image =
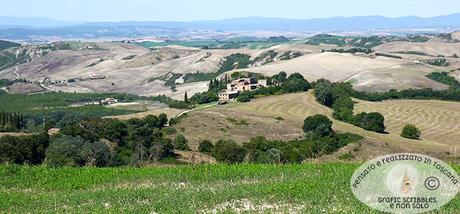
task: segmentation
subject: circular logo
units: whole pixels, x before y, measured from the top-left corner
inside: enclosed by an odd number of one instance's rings
[[[378,157],[365,163],[356,170],[351,179],[351,188],[355,197],[370,207],[384,212],[395,213],[417,213],[428,212],[440,208],[452,200],[458,192],[459,188],[459,178],[456,172],[447,164],[437,159],[425,155],[404,153]]]
[[[440,182],[438,178],[433,176],[432,177],[428,177],[425,181],[425,187],[430,190],[435,190],[439,188],[440,184]]]

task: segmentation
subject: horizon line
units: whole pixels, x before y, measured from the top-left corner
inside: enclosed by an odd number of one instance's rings
[[[319,18],[291,18],[281,17],[259,16],[249,16],[233,17],[214,19],[201,19],[185,21],[175,20],[157,20],[153,19],[143,20],[139,20],[131,19],[115,21],[108,21],[86,20],[66,20],[58,19],[47,17],[40,17],[36,16],[34,17],[12,16],[0,16],[0,18],[6,18],[29,19],[46,19],[50,21],[61,22],[73,22],[81,24],[100,23],[110,23],[133,22],[169,22],[190,23],[195,22],[218,21],[222,21],[240,19],[258,18],[263,19],[274,19],[295,20],[299,21],[314,20],[330,19],[339,18],[356,18],[375,17],[379,17],[392,19],[405,18],[432,18],[443,17],[447,16],[460,15],[460,12],[453,13],[433,16],[421,16],[417,15],[397,16],[371,15],[349,16],[335,16]]]

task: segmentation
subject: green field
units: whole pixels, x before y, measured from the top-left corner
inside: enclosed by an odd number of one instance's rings
[[[358,164],[331,163],[327,164],[279,165],[208,165],[165,167],[132,168],[49,168],[42,166],[38,167],[0,166],[0,212],[13,213],[168,213],[233,213],[240,211],[246,213],[376,213],[355,199],[349,187],[349,180]],[[460,200],[457,196],[455,200],[435,213],[457,213],[460,209]]]

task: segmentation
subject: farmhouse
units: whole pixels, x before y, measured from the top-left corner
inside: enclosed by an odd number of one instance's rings
[[[227,88],[226,90],[219,93],[219,101],[231,101],[236,99],[241,92],[248,91],[252,91],[262,87],[266,87],[267,85],[267,81],[265,80],[261,80],[257,81],[255,78],[251,77],[252,78],[243,78],[235,80],[228,84],[227,83]]]
[[[118,103],[118,100],[114,98],[107,98],[105,99],[100,101],[100,104],[105,105],[110,105]]]
[[[50,128],[48,131],[48,135],[52,136],[55,135],[59,134],[60,129],[58,128]]]
[[[106,77],[102,75],[92,74],[88,76],[90,77],[89,78],[92,80],[105,79]]]

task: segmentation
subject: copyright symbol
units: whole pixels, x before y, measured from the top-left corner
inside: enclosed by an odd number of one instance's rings
[[[429,190],[437,190],[440,186],[440,182],[438,178],[434,177],[428,177],[425,181],[425,187]]]

